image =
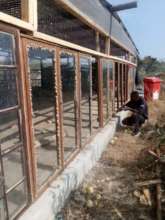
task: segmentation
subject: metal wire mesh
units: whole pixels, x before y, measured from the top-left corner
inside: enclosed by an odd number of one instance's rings
[[[105,53],[106,47],[106,38],[104,36],[100,35],[99,40],[100,38],[100,51],[103,53]]]
[[[89,27],[72,15],[66,11],[53,0],[40,0],[38,3],[38,27],[39,31],[48,34],[80,45],[86,47],[93,49],[97,48],[96,47],[95,36],[95,31]]]
[[[0,0],[0,11],[7,14],[11,15],[18,18],[21,18],[21,0]]]

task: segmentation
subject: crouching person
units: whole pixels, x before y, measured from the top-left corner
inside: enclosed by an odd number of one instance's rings
[[[130,101],[120,109],[123,110],[130,110],[132,113],[132,115],[126,118],[122,121],[123,124],[127,126],[132,126],[133,128],[133,135],[139,135],[140,131],[140,129],[142,125],[148,117],[148,107],[146,101],[145,102],[144,98],[140,97],[138,92],[137,91],[133,91],[131,94]]]

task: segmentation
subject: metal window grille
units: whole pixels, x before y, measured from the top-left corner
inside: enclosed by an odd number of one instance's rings
[[[72,15],[66,11],[53,0],[42,0],[38,1],[38,30],[41,32],[51,35],[76,44],[92,49],[96,49],[95,31],[76,18],[76,17]]]
[[[21,0],[0,0],[0,11],[9,15],[11,15],[18,18],[21,18]]]

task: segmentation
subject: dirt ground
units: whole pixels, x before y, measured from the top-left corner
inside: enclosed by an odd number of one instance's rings
[[[147,220],[156,219],[152,211],[153,207],[143,203],[139,201],[139,197],[135,196],[137,188],[135,185],[139,178],[139,171],[138,164],[140,161],[139,157],[142,151],[147,147],[144,142],[139,138],[133,138],[129,131],[119,131],[114,139],[115,143],[111,143],[103,154],[100,160],[86,178],[86,179],[82,186],[75,192],[73,192],[64,209],[65,215],[65,219],[70,220],[115,220],[122,219],[133,220],[140,219]]]
[[[142,130],[143,134],[139,137],[132,137],[130,129],[122,129],[116,133],[116,135],[103,154],[100,160],[88,175],[79,189],[72,193],[65,206],[62,212],[63,218],[65,220],[144,220],[156,220],[156,185],[146,186],[141,187],[137,186],[137,183],[149,180],[156,179],[155,168],[155,160],[154,156],[147,152],[152,149],[152,145],[153,127],[159,121],[161,110],[164,114],[165,105],[164,101],[159,103],[150,104],[150,113],[151,119]],[[164,117],[163,121],[165,121]]]

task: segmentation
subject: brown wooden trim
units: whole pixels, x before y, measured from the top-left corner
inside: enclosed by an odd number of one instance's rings
[[[82,95],[81,84],[81,75],[82,77],[81,68],[81,58],[89,60],[90,64],[90,77],[89,75],[90,79],[90,92],[89,96],[90,100],[89,103],[90,101],[90,114],[89,112],[90,116],[89,114],[90,122],[90,135],[92,135],[92,129],[93,131],[92,122],[92,84],[93,86],[92,77],[92,63],[91,61],[92,57],[85,54],[79,53],[79,68],[80,74],[79,72],[80,80],[80,102],[79,100],[80,104],[80,123],[79,121],[80,125],[80,137],[81,139],[82,127],[82,121],[81,100]],[[81,144],[81,148],[83,148],[86,144],[88,140],[86,141],[85,142],[82,146],[82,142]]]
[[[80,149],[80,140],[78,140],[79,135],[80,136],[79,126],[78,124],[79,120],[78,116],[79,118],[78,110],[79,112],[79,106],[78,102],[79,102],[78,98],[79,94],[78,89],[79,91],[78,78],[78,71],[79,73],[78,66],[78,53],[75,51],[63,48],[59,48],[59,58],[63,52],[64,53],[68,54],[72,56],[74,56],[75,60],[75,85],[74,98],[75,116],[75,127],[76,143],[76,147],[72,154],[78,150],[76,149]],[[64,160],[64,146],[63,142],[64,134],[63,117],[63,95],[62,90],[61,73],[61,66],[59,62],[59,66],[60,84],[60,103],[61,121],[61,135],[62,157],[62,161],[63,167],[68,159]]]
[[[11,25],[15,25],[14,26],[22,29],[25,30],[32,32],[34,31],[34,29],[33,25],[29,23],[15,17],[4,13],[2,12],[0,12],[0,22],[4,22],[11,26]]]
[[[24,113],[24,122],[26,127],[27,139],[27,154],[29,163],[28,166],[29,171],[30,185],[32,200],[34,200],[36,196],[37,192],[36,181],[36,159],[34,147],[34,143],[33,138],[34,136],[32,128],[33,128],[32,117],[32,99],[31,95],[30,78],[30,71],[28,61],[28,53],[27,48],[28,42],[26,39],[22,39],[22,45],[23,55],[23,59],[21,60],[22,66],[24,62],[24,72],[23,77],[22,75],[24,90],[23,88],[24,94],[24,103],[23,103],[25,115]]]
[[[14,36],[13,43],[13,50],[15,55],[15,59],[16,65],[6,66],[6,68],[17,68],[16,77],[16,84],[17,92],[18,106],[16,106],[12,108],[4,109],[4,112],[17,110],[18,115],[19,129],[21,141],[20,147],[21,145],[21,159],[24,178],[25,185],[28,187],[28,192],[30,192],[29,185],[29,179],[28,179],[29,173],[27,168],[28,166],[28,158],[26,152],[26,140],[25,138],[27,134],[26,135],[26,131],[24,123],[24,113],[23,98],[24,98],[22,94],[23,92],[22,81],[22,77],[21,77],[23,70],[21,64],[21,55],[22,55],[21,51],[21,47],[20,34],[19,30],[14,28],[9,28],[11,27],[0,23],[0,28],[2,32],[10,34]],[[28,200],[26,204],[26,208],[28,204],[27,204],[30,200],[30,198],[26,195]],[[19,147],[18,145],[14,147],[16,148],[15,149]],[[25,191],[27,191],[26,187],[25,189]],[[9,150],[8,148],[8,152],[9,154]],[[13,147],[12,150],[14,149]],[[26,181],[27,179],[27,182],[25,182]]]
[[[61,168],[62,168],[63,164],[63,159],[62,144],[62,139],[61,120],[60,99],[60,81],[60,74],[59,76],[60,70],[60,64],[59,49],[57,48],[56,47],[55,58],[54,64],[55,68],[55,96],[56,104],[55,111],[56,129],[57,147],[57,153],[58,167]]]

